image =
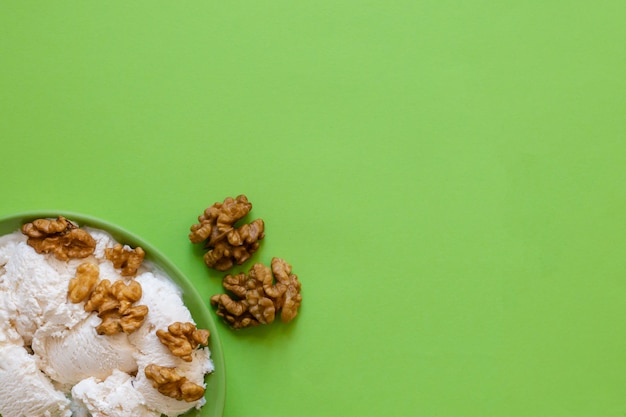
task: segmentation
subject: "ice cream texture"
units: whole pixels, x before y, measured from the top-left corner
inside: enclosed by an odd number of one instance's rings
[[[0,417],[40,416],[51,417],[123,417],[176,416],[204,405],[204,398],[190,402],[176,400],[160,393],[146,376],[143,369],[150,364],[173,367],[190,381],[203,387],[205,376],[215,370],[208,347],[200,347],[193,352],[193,360],[189,363],[172,354],[156,335],[156,330],[165,329],[174,322],[195,322],[183,302],[181,290],[159,269],[145,262],[134,279],[142,285],[142,296],[137,304],[148,306],[149,311],[142,326],[132,334],[99,335],[95,328],[101,321],[96,312],[85,312],[84,302],[73,303],[68,300],[68,285],[80,263],[90,262],[99,266],[100,276],[111,281],[126,280],[105,256],[105,250],[118,244],[106,231],[85,228],[97,242],[95,252],[87,258],[61,261],[48,254],[39,254],[27,244],[26,238],[20,231],[0,237]]]

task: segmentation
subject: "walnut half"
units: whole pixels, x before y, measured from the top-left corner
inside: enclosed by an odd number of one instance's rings
[[[197,348],[201,345],[207,345],[210,334],[209,330],[198,330],[194,324],[189,322],[184,323],[180,322],[176,322],[168,326],[167,331],[160,329],[156,333],[160,341],[175,355],[188,362],[192,362],[192,356],[193,350]]]
[[[85,305],[85,311],[90,312],[97,311],[99,316],[102,320],[101,324],[96,328],[98,334],[102,334],[111,335],[122,332],[129,334],[137,330],[143,323],[148,312],[148,307],[144,305],[133,306],[133,303],[141,299],[142,293],[141,285],[136,280],[126,284],[122,281],[117,281],[111,284],[109,280],[104,279],[97,285],[90,298]]]
[[[281,322],[288,323],[296,317],[302,300],[301,291],[301,285],[296,275],[291,273],[291,265],[279,258],[272,258],[271,269],[260,263],[253,265],[248,274],[226,275],[222,282],[223,287],[235,296],[235,299],[228,294],[215,294],[210,299],[210,304],[216,308],[216,314],[224,319],[232,328],[237,329],[254,326],[261,324],[269,324],[274,321],[276,314],[280,311]]]
[[[234,225],[251,211],[252,205],[244,194],[234,198],[228,197],[221,203],[215,203],[206,209],[202,215],[198,217],[198,223],[191,226],[189,238],[192,243],[204,243],[204,247],[208,250],[204,256],[204,262],[210,268],[225,272],[236,264],[240,265],[250,258],[259,247],[259,242],[264,236],[264,223],[262,219],[257,219],[248,224],[244,224],[238,228]]]
[[[71,258],[84,258],[94,253],[96,245],[96,241],[90,234],[62,216],[60,216],[56,219],[37,219],[32,222],[24,224],[21,229],[22,233],[28,237],[27,244],[34,248],[37,253],[51,253],[59,260],[66,261]]]
[[[98,265],[88,262],[84,262],[77,267],[76,273],[76,277],[71,279],[69,283],[68,298],[73,303],[78,303],[83,301],[89,297],[97,284],[99,275],[99,269]]]
[[[191,402],[199,400],[203,397],[205,390],[204,388],[190,381],[186,377],[179,375],[175,368],[164,367],[154,364],[149,364],[144,370],[146,377],[152,381],[152,385],[162,394],[171,398],[181,401]]]
[[[105,248],[105,254],[106,258],[113,263],[115,268],[121,269],[120,275],[125,276],[135,276],[139,267],[140,267],[145,255],[145,252],[140,246],[133,249],[128,246],[119,243],[112,248]]]

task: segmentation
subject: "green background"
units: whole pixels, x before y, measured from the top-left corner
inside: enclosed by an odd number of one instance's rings
[[[83,213],[120,225],[156,246],[194,281],[205,300],[220,290],[221,274],[204,268],[200,250],[187,241],[188,228],[207,205],[244,192],[253,204],[252,218],[264,218],[268,233],[253,261],[268,263],[274,255],[290,261],[303,286],[303,305],[295,322],[233,332],[219,323],[227,367],[227,397],[224,416],[433,416],[622,417],[626,414],[626,256],[625,220],[626,200],[626,4],[622,1],[529,1],[260,0],[254,1],[0,2],[0,58],[1,216],[27,210],[59,209]]]

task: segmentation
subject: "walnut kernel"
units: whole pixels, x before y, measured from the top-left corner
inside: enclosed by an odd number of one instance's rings
[[[216,314],[224,319],[232,328],[237,329],[271,323],[275,320],[275,316],[280,310],[280,317],[282,322],[286,323],[294,319],[302,302],[301,285],[296,275],[291,273],[291,265],[279,258],[272,258],[271,269],[260,263],[253,265],[248,274],[226,275],[222,282],[223,287],[237,298],[233,298],[228,294],[216,294],[210,298],[210,304],[216,308]]]
[[[253,253],[258,249],[260,240],[264,238],[264,223],[262,219],[257,219],[248,224],[235,228],[235,224],[249,213],[252,206],[245,195],[240,195],[236,198],[228,197],[221,203],[216,203],[206,209],[202,215],[198,217],[199,223],[191,226],[189,238],[192,243],[204,243],[205,248],[209,250],[204,256],[205,263],[208,267],[221,271],[228,270],[236,264],[240,265],[250,258]]]
[[[77,267],[76,273],[76,277],[71,279],[69,283],[68,298],[73,303],[78,303],[83,301],[88,298],[98,283],[99,269],[98,265],[88,262],[84,262]]]
[[[76,227],[63,216],[60,216],[56,219],[37,219],[30,223],[27,223],[22,226],[22,233],[33,238],[41,238],[56,234],[62,233],[70,229]]]
[[[145,254],[145,252],[140,246],[133,249],[126,245],[123,245],[118,243],[112,248],[105,248],[105,254],[106,258],[113,263],[115,268],[121,269],[120,275],[125,276],[132,276],[136,275],[138,269],[143,261]]]
[[[211,305],[217,307],[216,314],[220,317],[232,328],[236,330],[238,329],[257,326],[261,324],[248,310],[248,305],[245,300],[241,301],[234,300],[227,294],[216,294],[211,297],[210,300]]]
[[[189,381],[186,377],[179,375],[175,368],[164,367],[154,364],[149,364],[144,370],[146,377],[152,381],[152,385],[162,394],[180,401],[192,402],[201,399],[205,393],[205,389],[201,386]]]
[[[148,307],[144,305],[129,307],[124,313],[121,313],[117,310],[112,310],[97,314],[102,319],[102,323],[95,328],[98,334],[112,335],[123,332],[127,334],[132,333],[141,327],[148,312]]]
[[[202,345],[207,345],[210,334],[208,330],[199,329],[192,323],[188,322],[184,323],[180,322],[176,322],[168,326],[167,330],[158,329],[156,333],[159,339],[174,355],[179,357],[188,362],[192,362],[192,351]]]
[[[273,258],[271,263],[274,276],[277,281],[276,286],[285,287],[285,292],[277,298],[277,308],[281,308],[281,321],[287,323],[295,318],[302,301],[301,288],[301,284],[298,280],[297,275],[291,273],[292,269],[291,265],[282,259],[278,258]]]
[[[102,320],[101,324],[96,329],[99,334],[111,335],[122,332],[129,334],[138,329],[143,323],[148,312],[148,307],[143,305],[133,306],[132,304],[141,299],[142,293],[141,285],[137,281],[132,281],[127,284],[122,281],[117,281],[111,284],[109,280],[103,279],[95,288],[85,306],[85,311],[89,312],[96,311]]]
[[[28,237],[27,244],[34,248],[37,253],[51,253],[59,260],[66,261],[71,258],[84,258],[92,254],[95,250],[96,242],[90,234],[62,216],[60,216],[56,219],[37,219],[30,223],[24,224],[21,229],[22,233]]]

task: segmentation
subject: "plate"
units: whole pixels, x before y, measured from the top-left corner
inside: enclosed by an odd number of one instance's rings
[[[210,350],[215,369],[213,373],[206,376],[206,404],[199,410],[191,410],[183,416],[190,417],[222,417],[225,400],[225,372],[223,352],[220,340],[214,320],[206,305],[193,285],[185,275],[167,258],[156,248],[138,236],[120,227],[100,219],[77,213],[58,211],[31,212],[19,213],[4,217],[0,217],[0,236],[17,231],[23,224],[39,218],[55,218],[61,215],[77,223],[81,227],[85,226],[103,230],[111,234],[118,242],[135,247],[140,246],[146,251],[145,260],[151,262],[167,274],[181,289],[183,293],[183,300],[197,324],[199,328],[208,329],[211,333],[208,346]]]

